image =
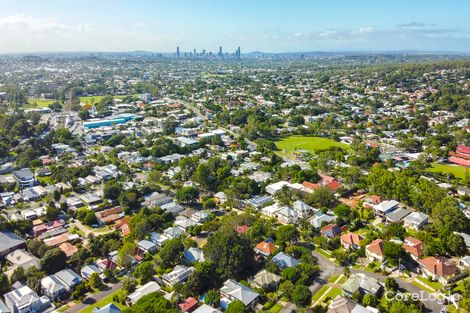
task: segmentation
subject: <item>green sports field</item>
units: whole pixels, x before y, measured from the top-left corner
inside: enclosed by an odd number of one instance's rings
[[[434,163],[431,168],[427,169],[431,172],[451,173],[457,178],[463,180],[465,176],[465,173],[467,168],[463,166],[454,165],[446,164],[440,164]]]
[[[309,152],[313,153],[319,150],[323,150],[332,147],[340,147],[344,149],[348,149],[348,145],[343,143],[337,142],[331,139],[327,138],[320,137],[298,136],[289,136],[281,139],[276,142],[276,146],[284,153],[292,152],[298,150],[305,150]]]
[[[80,102],[83,103],[88,103],[92,104],[100,102],[105,96],[82,96],[84,97],[80,97]],[[122,99],[123,99],[129,96],[130,95],[119,95],[117,96],[113,96],[113,98]],[[131,95],[133,96],[137,96],[136,93],[135,95]]]
[[[55,100],[48,100],[32,99],[28,99],[28,104],[25,105],[24,108],[42,108],[47,107],[51,104],[57,101]]]

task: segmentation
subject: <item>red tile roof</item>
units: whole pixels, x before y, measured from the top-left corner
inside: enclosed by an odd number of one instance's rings
[[[403,248],[409,253],[418,258],[420,258],[423,254],[423,242],[413,237],[406,237],[404,245],[403,243]]]
[[[273,254],[276,250],[276,249],[275,245],[271,242],[267,242],[263,241],[263,242],[258,243],[255,248],[260,251],[264,252],[264,253],[269,255]]]
[[[366,249],[373,253],[377,255],[383,256],[384,255],[383,250],[384,241],[381,239],[377,239],[365,247],[367,248]]]
[[[419,263],[424,267],[430,272],[439,276],[444,277],[449,276],[455,274],[457,270],[456,265],[452,262],[443,257],[436,257],[432,256],[420,260]]]
[[[466,160],[462,158],[452,157],[454,156],[450,157],[449,157],[448,161],[452,163],[453,163],[464,166],[470,166],[470,160]]]
[[[246,234],[248,232],[249,228],[249,226],[245,225],[241,225],[243,226],[237,226],[235,227],[235,231],[240,234]]]
[[[459,153],[465,154],[469,154],[470,156],[470,146],[460,145],[458,145],[456,151]]]
[[[343,234],[340,238],[341,242],[343,242],[348,244],[352,244],[359,245],[363,237],[357,234],[353,233],[346,233],[348,234]]]
[[[189,297],[182,303],[178,304],[179,309],[184,312],[187,312],[192,310],[197,306],[198,302],[195,298]]]

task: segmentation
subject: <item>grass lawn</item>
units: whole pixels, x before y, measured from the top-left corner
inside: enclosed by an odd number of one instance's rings
[[[80,97],[80,102],[83,103],[88,103],[93,104],[101,101],[105,96],[82,96],[84,97]],[[113,98],[122,99],[127,97],[130,95],[116,95],[118,96],[113,96]],[[131,96],[135,96],[137,95],[133,95]]]
[[[348,145],[343,143],[337,142],[331,139],[327,138],[320,137],[298,136],[288,136],[276,141],[276,145],[282,152],[286,153],[291,152],[297,150],[305,150],[309,152],[313,153],[319,150],[323,150],[332,147],[340,147],[344,149],[348,149]]]
[[[94,308],[98,307],[102,307],[112,302],[122,310],[126,308],[126,307],[119,303],[112,301],[113,297],[117,294],[122,292],[123,291],[119,290],[114,293],[107,296],[101,300],[95,303],[80,311],[78,312],[81,313],[92,313]]]
[[[331,258],[331,254],[324,250],[320,248],[317,248],[316,251],[321,255],[327,259],[330,259]]]
[[[322,302],[324,303],[328,302],[328,300],[334,299],[336,296],[341,295],[342,291],[340,288],[331,288],[331,290],[327,293],[325,297],[323,297]]]
[[[280,304],[278,303],[276,304],[267,311],[267,312],[272,313],[278,313],[281,309],[282,311],[283,306]]]
[[[461,180],[463,180],[465,176],[465,173],[467,168],[462,166],[446,164],[441,164],[433,163],[432,167],[427,170],[431,172],[451,173],[457,178]]]
[[[28,99],[28,104],[25,105],[24,108],[42,108],[47,107],[51,104],[57,101],[55,100],[50,100],[32,99]]]
[[[425,287],[417,282],[415,281],[413,281],[412,284],[425,291],[429,293],[434,293],[435,291],[429,288]]]
[[[443,287],[443,284],[439,282],[436,282],[430,281],[427,279],[423,277],[419,276],[417,276],[416,279],[433,288],[436,290],[438,290]]]
[[[329,278],[328,281],[330,283],[335,283],[335,282],[338,284],[342,284],[347,280],[346,276],[345,276],[341,274],[337,274],[339,275],[334,275]],[[340,276],[342,276],[341,279],[340,278],[338,282],[335,281],[337,281]]]
[[[312,300],[314,301],[318,301],[322,296],[328,289],[329,287],[326,285],[323,286],[313,295]]]

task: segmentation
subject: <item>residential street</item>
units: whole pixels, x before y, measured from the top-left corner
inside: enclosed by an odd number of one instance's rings
[[[72,313],[76,313],[89,306],[101,300],[111,294],[121,289],[122,289],[122,280],[114,285],[108,290],[100,292],[96,294],[88,294],[88,298],[83,302],[82,302],[75,304],[70,303],[70,308],[65,312]]]
[[[320,276],[316,279],[314,284],[310,286],[310,290],[311,290],[313,294],[319,290],[323,284],[327,284],[327,278],[337,274],[343,273],[344,267],[336,264],[327,259],[317,252],[316,251],[312,251],[313,256],[317,258],[320,269]],[[411,293],[421,294],[425,295],[429,295],[427,292],[412,284],[400,278],[395,278],[396,281],[401,288],[406,290]],[[381,282],[385,281],[386,276],[379,273],[374,273],[367,271],[350,268],[351,273],[363,273],[367,275],[375,278]],[[423,301],[427,309],[431,312],[440,312],[443,306],[435,301]]]

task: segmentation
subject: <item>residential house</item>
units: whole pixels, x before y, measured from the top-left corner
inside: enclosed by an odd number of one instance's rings
[[[373,208],[377,205],[381,203],[382,202],[382,198],[380,196],[376,195],[371,195],[363,198],[363,203],[364,207]]]
[[[297,215],[295,211],[289,207],[285,206],[285,207],[280,208],[275,214],[279,222],[285,224],[289,224],[296,223],[297,221]]]
[[[22,239],[22,238],[11,232],[7,231],[0,231],[0,257],[3,257],[15,250],[26,247],[26,241]]]
[[[165,204],[169,203],[173,201],[173,198],[170,197],[163,193],[162,193],[155,192],[150,195],[146,197],[145,198],[145,205],[151,208],[155,207],[159,207]]]
[[[362,294],[362,295],[369,294],[377,295],[382,287],[376,279],[370,276],[366,275],[362,273],[358,273],[356,274],[352,274],[348,279],[341,287],[343,296],[351,297],[358,292]]]
[[[386,214],[390,213],[395,210],[399,206],[399,202],[395,200],[386,200],[374,206],[374,209],[377,216],[384,218]]]
[[[279,284],[281,280],[281,276],[271,273],[263,269],[256,273],[251,281],[257,288],[260,288],[268,290],[272,289],[276,289]]]
[[[193,313],[221,313],[223,312],[206,304],[202,304],[202,305],[198,307],[198,308],[193,311]]]
[[[371,313],[375,312],[373,310],[369,310],[356,302],[354,300],[343,297],[339,295],[334,299],[333,299],[328,307],[328,309],[327,313]]]
[[[202,262],[205,260],[204,257],[202,250],[199,249],[194,247],[189,247],[191,248],[186,249],[183,254],[183,262],[190,265],[196,262]]]
[[[340,235],[342,231],[340,227],[335,224],[328,224],[320,229],[320,234],[328,238],[332,238],[336,237]]]
[[[25,168],[12,172],[13,176],[20,187],[21,188],[26,188],[35,186],[36,180],[33,173],[32,172],[29,168]]]
[[[139,252],[136,254],[142,255],[142,256],[146,253],[154,254],[155,253],[157,249],[157,245],[153,242],[149,240],[145,239],[142,240],[137,243],[138,248]]]
[[[317,229],[322,227],[322,225],[330,223],[334,221],[335,221],[336,217],[334,215],[330,214],[325,214],[321,211],[318,211],[314,216],[311,221],[312,226]]]
[[[86,265],[80,269],[80,274],[83,278],[88,280],[92,274],[96,273],[101,274],[102,272],[103,271],[94,264],[88,264],[90,265]]]
[[[149,236],[150,241],[151,241],[157,245],[157,248],[161,248],[166,241],[169,240],[169,236],[168,238],[167,236],[156,232],[152,232]]]
[[[272,262],[278,266],[280,270],[282,270],[289,267],[294,267],[302,263],[298,260],[287,254],[283,252],[279,252],[279,253],[275,255],[272,259]]]
[[[342,245],[345,249],[349,249],[350,248],[356,250],[358,250],[360,247],[360,243],[362,240],[364,238],[360,235],[353,233],[348,233],[340,236],[340,241]]]
[[[403,223],[404,221],[404,227],[410,228],[415,230],[419,230],[423,229],[424,226],[428,224],[429,219],[429,215],[426,214],[421,212],[413,212],[404,218]]]
[[[267,242],[266,240],[257,244],[254,249],[255,253],[256,253],[265,257],[268,257],[276,252],[276,248],[272,240],[268,240]]]
[[[371,261],[378,261],[383,262],[384,260],[384,244],[385,242],[381,239],[376,239],[376,240],[369,244],[365,247],[365,251],[367,258]]]
[[[165,284],[169,286],[173,286],[180,283],[185,282],[191,274],[195,271],[195,267],[189,267],[182,265],[177,265],[171,272],[167,273],[162,276],[162,279]]]
[[[271,196],[267,195],[263,195],[261,196],[257,196],[253,197],[247,201],[247,204],[251,205],[254,207],[259,209],[263,207],[268,204],[273,202],[273,198]]]
[[[67,298],[69,294],[69,293],[66,287],[55,275],[53,275],[42,278],[41,283],[41,287],[42,293],[48,297],[53,301],[59,301]]]
[[[165,235],[170,239],[179,238],[184,232],[185,231],[181,228],[177,226],[172,226],[174,227],[170,227],[164,230],[164,235]]]
[[[260,295],[254,291],[250,288],[231,279],[225,281],[223,286],[220,290],[221,300],[221,307],[223,308],[231,302],[237,300],[238,300],[244,303],[245,307],[254,307]]]
[[[386,224],[391,223],[402,223],[402,222],[406,216],[407,216],[412,212],[404,208],[398,208],[390,212],[385,215],[385,222]]]
[[[46,297],[39,297],[30,287],[26,286],[20,286],[20,287],[4,295],[5,300],[5,304],[9,310],[13,313],[33,313],[40,312],[52,306],[51,305],[50,300]]]
[[[110,304],[105,305],[102,307],[97,307],[93,309],[92,313],[118,313],[122,312],[120,308],[113,303],[108,303]]]
[[[431,257],[424,258],[419,260],[420,270],[424,277],[429,277],[440,282],[444,284],[450,283],[457,273],[457,266],[453,262],[449,260],[444,257],[439,257],[429,256]]]
[[[188,297],[185,301],[179,304],[178,305],[179,310],[183,312],[191,312],[195,310],[197,308],[198,304],[198,300],[192,297]]]
[[[417,261],[423,256],[424,252],[424,245],[422,241],[410,236],[410,237],[405,238],[405,240],[402,246],[407,253],[416,261]]]
[[[36,257],[30,253],[23,249],[18,249],[6,255],[5,259],[12,265],[6,272],[7,276],[11,277],[11,275],[18,267],[22,267],[26,273],[29,268],[34,267],[39,270],[41,267],[39,258]]]
[[[313,213],[313,208],[301,200],[296,200],[292,205],[292,207],[296,214],[298,219],[303,219],[307,217],[311,214]]]
[[[154,281],[151,281],[146,284],[138,288],[132,293],[127,297],[127,302],[130,306],[131,305],[135,304],[139,299],[146,295],[151,293],[160,291],[161,287]]]

